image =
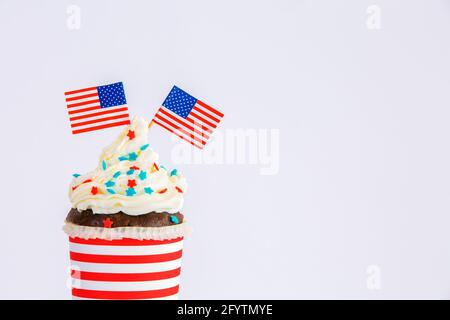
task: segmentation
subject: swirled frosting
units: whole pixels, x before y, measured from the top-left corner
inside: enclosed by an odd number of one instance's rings
[[[164,166],[160,166],[158,154],[153,151],[148,143],[148,123],[145,119],[137,117],[132,121],[112,144],[104,149],[100,157],[98,167],[91,172],[81,175],[75,174],[69,190],[69,197],[73,208],[80,210],[92,209],[93,213],[106,214],[121,212],[131,215],[139,215],[151,212],[165,212],[174,213],[179,211],[183,204],[183,196],[187,189],[186,179],[176,170],[167,170]]]

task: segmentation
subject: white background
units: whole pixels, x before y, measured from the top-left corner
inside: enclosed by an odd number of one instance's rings
[[[76,136],[71,136],[63,91],[123,81],[132,114],[151,117],[174,83],[226,113],[220,130],[241,128],[280,129],[280,169],[278,175],[260,176],[258,165],[178,165],[191,184],[183,212],[195,230],[185,243],[181,298],[357,298],[361,299],[398,298],[450,298],[449,216],[450,154],[448,146],[450,109],[450,2],[446,0],[420,1],[274,1],[10,1],[0,0],[1,170],[0,249],[0,298],[70,298],[67,287],[68,245],[61,226],[70,206],[66,192],[72,173],[94,169],[100,150],[120,133],[118,128]],[[150,134],[151,146],[159,152],[162,162],[171,167],[171,149],[174,143],[167,132],[155,127]],[[367,7],[374,3],[381,8],[381,30],[371,30],[366,27]],[[66,8],[72,3],[81,7],[81,29],[68,30]],[[367,287],[367,269],[371,264],[381,268],[381,288],[374,291]]]

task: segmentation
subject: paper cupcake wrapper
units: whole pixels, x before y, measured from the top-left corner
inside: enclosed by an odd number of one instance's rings
[[[178,299],[183,243],[183,237],[167,240],[142,240],[126,238],[113,240],[97,239],[85,239],[77,237],[69,237],[72,285],[72,298],[77,299],[101,299],[114,300],[147,299]]]
[[[177,225],[162,227],[125,227],[111,228],[95,227],[75,225],[69,222],[65,222],[63,229],[66,234],[70,237],[76,237],[86,239],[91,239],[95,238],[111,240],[126,238],[137,239],[142,240],[146,239],[161,240],[172,239],[186,236],[190,234],[191,230],[185,222]]]

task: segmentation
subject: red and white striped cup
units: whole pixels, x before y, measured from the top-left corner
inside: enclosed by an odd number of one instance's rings
[[[107,299],[111,300],[148,299],[178,299],[183,241],[183,237],[169,240],[141,240],[125,238],[120,240],[86,239],[74,237],[69,237],[70,247],[72,294],[73,299]]]

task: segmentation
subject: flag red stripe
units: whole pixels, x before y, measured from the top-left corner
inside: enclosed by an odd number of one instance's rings
[[[212,123],[200,116],[196,114],[191,111],[188,117],[192,116],[207,124],[209,126],[214,128],[218,127],[216,125]]]
[[[100,102],[100,100],[98,99],[93,99],[95,100],[90,100],[86,101],[73,104],[68,104],[67,107],[69,108],[85,105]]]
[[[209,117],[209,118],[217,123],[221,122],[220,121],[220,119],[218,119],[213,116],[202,110],[196,106],[194,106],[193,109],[202,114],[205,116]]]
[[[92,131],[117,126],[126,125],[130,124],[130,120],[125,120],[127,121],[124,121],[113,123],[103,125],[92,127],[76,130],[72,131],[73,134],[77,134]]]
[[[152,263],[163,262],[174,260],[181,258],[182,254],[182,250],[177,251],[169,253],[150,255],[133,255],[129,256],[117,255],[107,255],[89,254],[73,252],[70,252],[70,259],[75,261],[95,263],[102,263],[125,264]]]
[[[173,130],[165,125],[161,123],[160,122],[153,119],[153,122],[159,125],[164,128],[180,137],[182,139],[201,149],[203,148],[203,147],[196,144],[192,141],[186,138]]]
[[[190,133],[181,127],[173,123],[167,119],[162,117],[158,114],[157,115],[156,113],[155,118],[158,118],[159,120],[168,124],[174,128],[182,132],[186,135],[190,137],[192,139],[203,144],[207,143],[206,142],[199,138],[193,135],[195,134],[191,133]]]
[[[121,300],[142,299],[159,298],[173,295],[179,293],[179,285],[173,287],[164,289],[143,291],[106,291],[92,290],[72,288],[72,295],[78,297],[83,298],[102,299]]]
[[[88,88],[82,89],[71,91],[65,92],[65,95],[69,95],[83,92],[88,91],[90,91],[95,89],[98,87],[90,87]]]
[[[217,116],[222,117],[224,116],[224,114],[217,110],[211,107],[203,102],[199,100],[197,100],[197,103],[203,107],[211,112],[216,114]]]
[[[196,125],[201,127],[203,131],[205,131],[209,133],[210,134],[212,134],[212,130],[211,130],[207,127],[200,124],[200,122],[196,121],[195,121],[189,117],[184,119]]]
[[[166,240],[156,240],[150,239],[146,240],[142,240],[127,238],[117,239],[113,240],[97,239],[84,239],[76,237],[69,237],[69,241],[73,243],[83,244],[96,245],[103,245],[112,246],[110,245],[129,246],[152,245],[169,244],[177,242],[183,240],[183,237],[179,237],[174,239]]]
[[[100,281],[119,282],[132,281],[149,281],[162,280],[172,278],[180,275],[181,268],[177,268],[177,269],[165,271],[148,273],[108,273],[92,272],[72,270],[71,271],[72,278],[77,279],[83,280]]]
[[[73,121],[82,119],[89,118],[93,116],[98,116],[112,113],[126,111],[128,110],[126,106],[122,108],[108,110],[107,108],[105,111],[100,111],[96,113],[87,114],[87,115],[78,116],[70,118],[70,121]]]
[[[79,113],[93,110],[97,110],[101,109],[100,105],[96,106],[80,109],[67,112],[70,114],[68,115],[70,115]]]
[[[81,126],[107,121],[112,120],[123,118],[126,118],[130,115],[126,114],[121,114],[119,115],[118,115],[102,118],[86,121],[73,124],[71,124],[71,127],[74,128]],[[115,112],[117,112],[116,110]],[[96,113],[95,115],[97,115]]]
[[[66,102],[82,99],[92,97],[98,96],[98,93],[93,93],[91,94],[84,95],[68,98],[66,98]]]

